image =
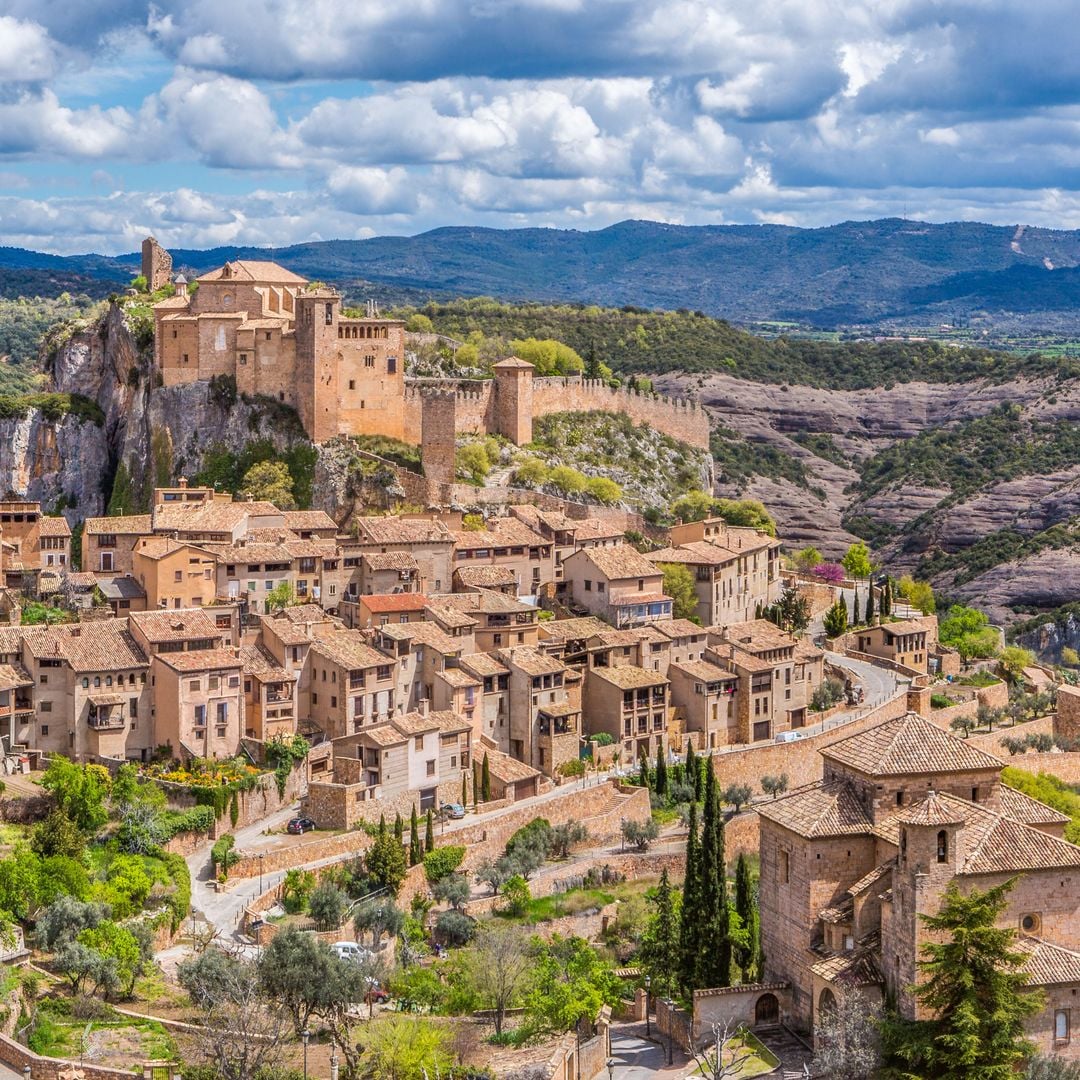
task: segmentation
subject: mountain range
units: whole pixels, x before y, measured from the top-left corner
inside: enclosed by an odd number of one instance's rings
[[[172,250],[175,267],[198,274],[233,258],[272,258],[296,273],[336,284],[354,297],[369,292],[393,301],[487,295],[502,299],[697,310],[742,323],[795,322],[823,329],[865,326],[1009,323],[1072,333],[1080,306],[1080,232],[972,223],[931,224],[905,219],[887,219],[806,229],[777,225],[684,226],[630,220],[599,230],[441,228],[415,236],[313,242],[279,248],[229,247]],[[80,282],[122,284],[138,271],[138,254],[58,256],[14,248],[0,248],[0,294],[11,275],[69,290]]]

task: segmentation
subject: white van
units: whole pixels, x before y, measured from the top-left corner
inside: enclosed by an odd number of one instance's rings
[[[791,730],[778,734],[775,738],[775,743],[785,743],[797,741],[805,738],[804,732],[797,730]]]
[[[340,941],[333,944],[332,948],[339,959],[360,963],[366,960],[370,955],[370,951],[354,942],[346,941]]]

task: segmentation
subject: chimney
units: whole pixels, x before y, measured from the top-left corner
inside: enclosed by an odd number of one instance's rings
[[[176,277],[174,283],[176,291],[176,296],[183,298],[188,297],[188,283],[186,278],[182,273]]]
[[[186,489],[188,485],[188,481],[186,477],[180,477],[178,480],[178,487],[182,489]]]
[[[419,701],[418,710],[422,717],[427,717],[429,714],[429,710],[430,706],[429,699],[425,698]]]

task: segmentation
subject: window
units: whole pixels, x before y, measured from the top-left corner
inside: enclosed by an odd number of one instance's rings
[[[43,701],[39,703],[40,710],[43,712],[52,712],[52,701]]]
[[[387,356],[387,373],[392,375],[396,374],[397,356]]]
[[[182,582],[182,571],[177,569],[174,573],[174,582]]]
[[[780,879],[781,883],[785,884],[789,883],[789,854],[785,851],[780,851]]]
[[[228,719],[228,702],[219,702],[217,705],[217,723],[226,723]]]
[[[945,830],[940,830],[937,836],[937,863],[946,863],[948,859],[948,837]]]
[[[41,729],[41,735],[47,737],[49,733],[49,729],[48,725],[42,725],[40,731]]]
[[[1071,1035],[1071,1022],[1070,1010],[1055,1010],[1054,1021],[1054,1038],[1055,1042],[1064,1043],[1070,1041]]]
[[[904,805],[905,795],[904,790],[897,790],[895,797],[897,806],[900,807]]]
[[[206,721],[206,705],[198,705],[194,707],[194,722],[197,727],[201,727],[205,725]]]
[[[348,390],[355,390],[355,380],[348,380]]]
[[[90,684],[89,683],[89,678],[85,677],[82,680],[82,686],[84,689],[88,689]]]
[[[199,691],[201,688],[201,681],[197,679],[193,680],[189,683],[189,691]]]
[[[423,744],[424,740],[422,735],[417,735],[414,740],[415,749],[419,750],[423,750]]]
[[[436,764],[435,760],[428,760],[426,763],[426,776],[434,776],[436,769]]]
[[[584,587],[586,592],[592,592],[592,581],[587,578],[584,582]]]

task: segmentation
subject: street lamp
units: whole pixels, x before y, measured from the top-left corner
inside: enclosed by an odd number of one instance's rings
[[[674,1002],[670,999],[665,999],[668,1012],[668,1022],[669,1026],[668,1037],[668,1049],[667,1062],[669,1066],[673,1063],[673,1036]]]
[[[29,1063],[25,1063],[23,1070],[23,1074],[24,1080],[31,1080],[31,1067]]]
[[[263,891],[263,870],[265,853],[260,851],[258,858],[259,858],[260,876],[260,895]]]
[[[646,1032],[647,1038],[651,1038],[651,1027],[649,1011],[650,1001],[650,995],[651,977],[647,974],[644,981],[646,994],[645,1002],[646,1016],[645,1018],[647,1030]]]
[[[613,1080],[614,1069],[616,1065],[616,1060],[612,1057],[607,1059],[606,1064],[609,1077],[609,1080]]]
[[[303,1045],[303,1070],[304,1080],[307,1080],[308,1074],[308,1044],[310,1036],[310,1032],[306,1027],[301,1033]]]

